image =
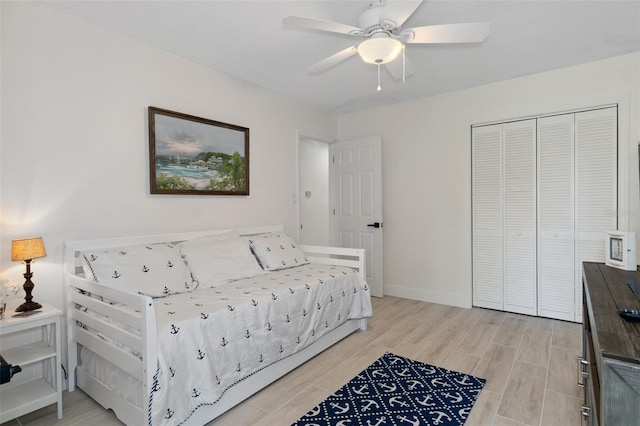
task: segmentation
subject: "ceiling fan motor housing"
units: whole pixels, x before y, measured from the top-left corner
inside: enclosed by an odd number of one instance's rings
[[[392,21],[384,21],[384,24],[380,21],[386,1],[380,0],[370,4],[370,8],[363,12],[358,19],[358,27],[362,29],[365,36],[373,34],[379,31],[389,31],[395,28],[393,25]]]

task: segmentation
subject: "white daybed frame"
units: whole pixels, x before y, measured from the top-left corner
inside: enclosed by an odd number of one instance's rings
[[[148,424],[147,402],[157,364],[157,344],[156,323],[153,299],[147,296],[125,292],[84,279],[77,253],[84,250],[166,242],[178,242],[205,235],[225,232],[229,230],[195,232],[104,239],[65,241],[65,276],[68,352],[69,391],[75,390],[76,385],[107,409],[111,408],[119,419],[130,426]],[[185,424],[192,425],[202,425],[212,420],[324,350],[357,330],[366,330],[366,319],[348,321],[303,350],[262,370],[227,390],[219,401],[213,405],[199,407]],[[81,368],[77,369],[81,345],[86,347],[124,370],[142,383],[141,396],[142,406],[136,406],[123,398],[107,386]],[[332,247],[300,246],[311,262],[356,268],[364,279],[365,263],[364,250]],[[141,336],[135,335],[86,314],[75,308],[76,303],[140,330]],[[141,354],[140,359],[78,326],[76,320],[133,349]],[[76,289],[83,290],[97,296],[127,305],[137,311],[140,315],[135,315],[116,307],[80,293]],[[268,232],[284,232],[284,226],[270,226],[239,229],[240,235],[252,235]]]

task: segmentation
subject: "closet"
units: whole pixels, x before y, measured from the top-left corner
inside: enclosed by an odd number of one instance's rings
[[[581,301],[581,261],[604,262],[605,232],[617,228],[617,107],[611,106],[584,111],[536,117],[509,122],[472,126],[472,160],[473,306],[580,322],[582,318]]]

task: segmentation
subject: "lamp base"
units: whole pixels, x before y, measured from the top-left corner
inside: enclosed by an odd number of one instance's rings
[[[14,310],[17,312],[24,312],[36,310],[42,308],[42,305],[36,302],[30,301],[24,303]]]

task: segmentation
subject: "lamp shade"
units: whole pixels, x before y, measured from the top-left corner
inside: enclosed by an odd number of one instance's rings
[[[12,243],[11,259],[14,261],[19,261],[30,260],[46,256],[46,253],[42,237],[31,238],[18,240],[13,240]]]
[[[365,62],[375,64],[385,64],[392,61],[398,57],[402,50],[402,43],[396,39],[385,37],[380,37],[376,38],[371,38],[364,41],[357,47],[358,53]]]

